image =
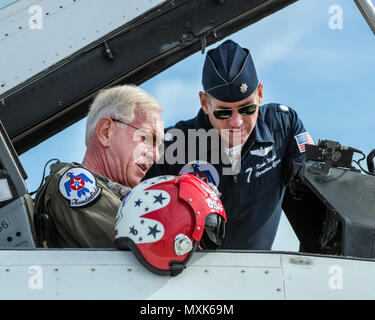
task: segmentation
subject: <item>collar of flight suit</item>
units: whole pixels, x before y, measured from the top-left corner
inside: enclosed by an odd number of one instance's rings
[[[270,129],[266,122],[264,121],[263,114],[263,108],[266,108],[266,106],[259,106],[257,122],[255,127],[253,131],[255,137],[255,141],[259,143],[269,144],[273,144],[274,143],[274,139]]]

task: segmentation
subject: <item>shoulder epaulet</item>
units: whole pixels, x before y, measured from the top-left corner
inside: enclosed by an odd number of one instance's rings
[[[289,107],[284,105],[279,105],[278,110],[282,112],[288,113],[289,111]]]

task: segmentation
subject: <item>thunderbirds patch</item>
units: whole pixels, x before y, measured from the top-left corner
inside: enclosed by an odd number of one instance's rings
[[[91,172],[83,168],[72,168],[66,171],[62,176],[59,183],[59,190],[63,197],[70,201],[70,207],[82,207],[87,205],[97,199],[100,194],[102,189],[97,186],[96,178],[94,176]]]
[[[192,174],[196,176],[207,183],[212,183],[216,188],[219,184],[219,175],[215,167],[211,164],[201,160],[195,160],[190,162],[183,167],[179,173],[180,174],[184,173],[188,173]]]

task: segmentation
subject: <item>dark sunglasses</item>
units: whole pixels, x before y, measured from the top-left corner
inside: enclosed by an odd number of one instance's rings
[[[221,109],[216,109],[213,111],[213,115],[214,115],[216,119],[223,120],[231,118],[233,114],[233,109],[225,108]],[[238,113],[242,116],[249,116],[255,113],[257,106],[256,104],[251,104],[249,105],[243,106],[238,108]]]
[[[142,132],[142,134],[140,137],[140,141],[150,145],[151,146],[156,149],[157,148],[160,155],[162,155],[164,152],[164,143],[157,143],[157,138],[155,134],[151,134],[141,129],[129,124],[117,119],[111,118],[112,121],[116,122],[121,123],[137,130],[140,132]]]

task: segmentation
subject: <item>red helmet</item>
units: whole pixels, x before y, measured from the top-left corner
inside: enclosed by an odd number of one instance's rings
[[[207,183],[190,174],[182,174],[178,176],[161,176],[146,180],[135,187],[123,201],[117,212],[115,227],[115,244],[118,249],[130,249],[141,263],[152,272],[162,275],[177,275],[185,268],[187,262],[197,248],[199,243],[203,249],[216,249],[221,245],[224,235],[224,224],[226,217],[222,203],[217,195]]]

